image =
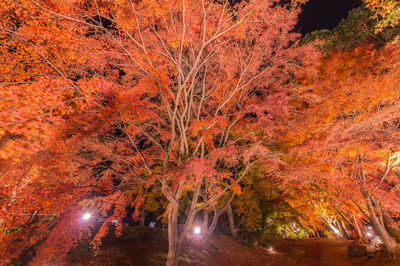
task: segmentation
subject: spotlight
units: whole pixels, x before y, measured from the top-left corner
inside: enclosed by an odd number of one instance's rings
[[[91,214],[90,213],[86,213],[83,215],[83,219],[87,221],[91,218]]]
[[[201,231],[200,227],[196,226],[194,229],[194,234],[199,235],[200,235]]]

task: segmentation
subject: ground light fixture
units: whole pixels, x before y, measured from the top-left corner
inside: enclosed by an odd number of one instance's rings
[[[269,247],[268,250],[269,251],[271,252],[274,251],[273,247]]]
[[[201,231],[200,227],[196,226],[194,229],[194,234],[196,235],[200,235]]]
[[[84,214],[82,218],[83,218],[83,220],[87,221],[91,218],[91,214],[87,212],[87,213]]]

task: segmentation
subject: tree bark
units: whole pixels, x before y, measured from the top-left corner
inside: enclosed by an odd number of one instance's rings
[[[361,242],[365,243],[369,243],[368,242],[364,236],[364,235],[359,226],[357,219],[355,215],[353,215],[353,220],[354,226],[356,231],[357,239],[358,240]]]
[[[218,211],[215,207],[214,210],[214,214],[213,219],[211,225],[207,231],[209,235],[210,234],[213,233],[216,227],[218,220],[219,216],[227,209],[233,199],[235,194],[233,193],[225,204],[224,207],[219,210]],[[228,214],[228,220],[229,218],[229,212]]]
[[[143,206],[142,205],[140,216],[140,226],[144,226],[145,224],[145,211]]]
[[[212,234],[214,231],[216,227],[218,219],[221,213],[222,212],[217,212],[215,211],[214,213],[212,222],[210,226],[207,231],[209,233],[207,234]]]
[[[384,244],[390,256],[391,255],[400,255],[400,244],[397,243],[390,235],[386,230],[383,223],[382,225],[379,220],[379,219],[376,214],[369,193],[364,193],[364,196],[367,202],[367,206],[370,218],[370,220],[378,234],[380,238]]]
[[[193,195],[189,209],[189,212],[185,223],[180,233],[178,227],[179,203],[179,199],[181,194],[181,190],[182,189],[178,188],[178,192],[173,197],[169,195],[168,199],[170,204],[168,214],[168,245],[167,266],[178,266],[179,255],[181,251],[182,246],[187,234],[191,228],[193,223],[194,218],[198,210],[195,205],[197,205],[201,187],[198,184],[196,188],[193,192]]]
[[[208,235],[208,219],[209,213],[207,209],[205,209],[203,213],[203,229],[202,229],[204,233],[204,235]]]
[[[400,242],[400,229],[389,215],[385,212],[383,214],[383,219],[385,227],[390,235],[393,237],[395,237],[398,242]]]
[[[232,237],[235,238],[237,237],[236,228],[235,228],[233,212],[232,209],[230,201],[229,203],[227,209],[229,225],[229,227]]]
[[[178,202],[170,202],[170,205],[168,215],[168,250],[167,261],[166,265],[169,266],[177,266],[178,264],[178,253],[180,246],[179,248],[178,233],[178,219],[179,207]]]
[[[338,227],[341,233],[342,237],[347,239],[348,237],[346,232],[341,221],[340,220],[336,220],[337,227]]]

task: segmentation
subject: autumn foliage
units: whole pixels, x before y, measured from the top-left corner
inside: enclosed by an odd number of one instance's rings
[[[374,19],[378,20],[379,22],[377,26],[377,31],[381,31],[387,27],[392,27],[398,25],[400,21],[400,3],[395,0],[364,0],[366,6],[374,12]]]
[[[287,224],[297,223],[305,230],[327,227],[338,227],[338,223],[347,222],[346,214],[358,219],[363,215],[382,225],[384,216],[395,217],[400,211],[398,204],[398,106],[399,46],[395,41],[378,50],[368,43],[348,52],[333,51],[322,56],[310,46],[298,46],[299,35],[292,32],[303,1],[254,0],[237,2],[201,1],[138,1],[124,0],[114,1],[8,0],[0,3],[0,57],[4,64],[0,64],[0,256],[5,264],[32,248],[35,252],[34,264],[57,263],[83,239],[89,239],[94,252],[100,251],[103,238],[112,231],[110,224],[117,219],[115,234],[120,236],[125,221],[135,222],[149,212],[161,211],[159,219],[168,224],[168,265],[176,265],[187,234],[201,215],[205,234],[213,232],[222,212],[228,211],[232,235],[236,235],[233,212],[244,227],[261,226],[264,232],[276,221]],[[89,211],[100,221],[97,225],[79,218]],[[248,203],[256,198],[257,204]]]
[[[2,156],[7,163],[18,162],[25,165],[21,158],[37,157],[53,155],[55,172],[40,165],[38,176],[59,175],[74,188],[71,197],[79,188],[84,188],[74,200],[60,205],[62,212],[52,212],[53,218],[64,222],[74,203],[77,209],[92,209],[108,218],[93,241],[93,248],[98,247],[107,231],[108,221],[125,216],[129,206],[140,209],[143,189],[150,186],[158,188],[167,200],[170,250],[169,263],[175,264],[179,248],[197,213],[214,205],[230,190],[240,193],[239,182],[252,166],[274,157],[275,152],[265,146],[279,129],[287,111],[288,101],[286,82],[300,68],[299,59],[307,53],[307,49],[293,46],[299,35],[292,33],[300,5],[295,1],[289,6],[278,5],[276,1],[257,1],[234,4],[208,1],[159,2],[105,1],[98,2],[76,1],[21,1],[3,4],[2,11],[13,19],[3,21],[4,56],[13,61],[2,71],[7,74],[2,83]],[[184,232],[178,235],[177,226],[179,200],[183,194],[188,194],[190,201]],[[44,243],[37,254],[53,257]],[[18,184],[9,184],[6,189],[13,189],[24,195]],[[64,183],[58,183],[48,192],[57,196],[56,188]],[[2,215],[11,213],[7,203]],[[38,209],[24,210],[29,216]],[[27,222],[22,220],[18,226],[25,226]],[[43,198],[38,201],[55,203]],[[8,251],[18,253],[11,246]]]
[[[365,216],[376,228],[382,227],[381,237],[391,252],[398,252],[398,246],[395,242],[391,243],[391,237],[385,234],[383,218],[387,212],[396,217],[400,211],[398,203],[400,195],[398,189],[398,131],[399,107],[398,102],[399,96],[397,86],[399,74],[398,62],[399,44],[395,41],[379,51],[367,44],[359,47],[349,52],[332,52],[323,58],[317,67],[318,75],[301,78],[303,85],[294,104],[300,109],[305,111],[303,118],[293,123],[299,131],[288,133],[287,137],[292,140],[293,150],[301,162],[299,165],[302,178],[308,177],[309,182],[318,182],[326,185],[326,190],[338,195],[337,205],[346,205],[354,203]],[[306,168],[313,164],[312,172]],[[319,171],[315,171],[318,164]]]

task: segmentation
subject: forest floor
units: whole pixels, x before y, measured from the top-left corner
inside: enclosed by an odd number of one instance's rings
[[[199,239],[187,241],[184,254],[181,256],[179,265],[185,266],[190,265],[203,265],[218,266],[227,265],[231,266],[240,265],[246,266],[255,265],[328,265],[335,266],[339,265],[380,266],[386,265],[391,266],[400,265],[400,260],[389,260],[382,254],[377,254],[372,257],[348,257],[347,248],[353,241],[343,240],[315,239],[281,240],[275,241],[272,245],[274,250],[270,251],[265,247],[257,245],[249,246],[224,235],[218,235],[206,240]],[[158,229],[145,229],[138,226],[126,229],[122,237],[105,241],[103,248],[97,256],[93,255],[84,243],[68,255],[67,264],[74,265],[165,265],[167,248],[166,232]]]

